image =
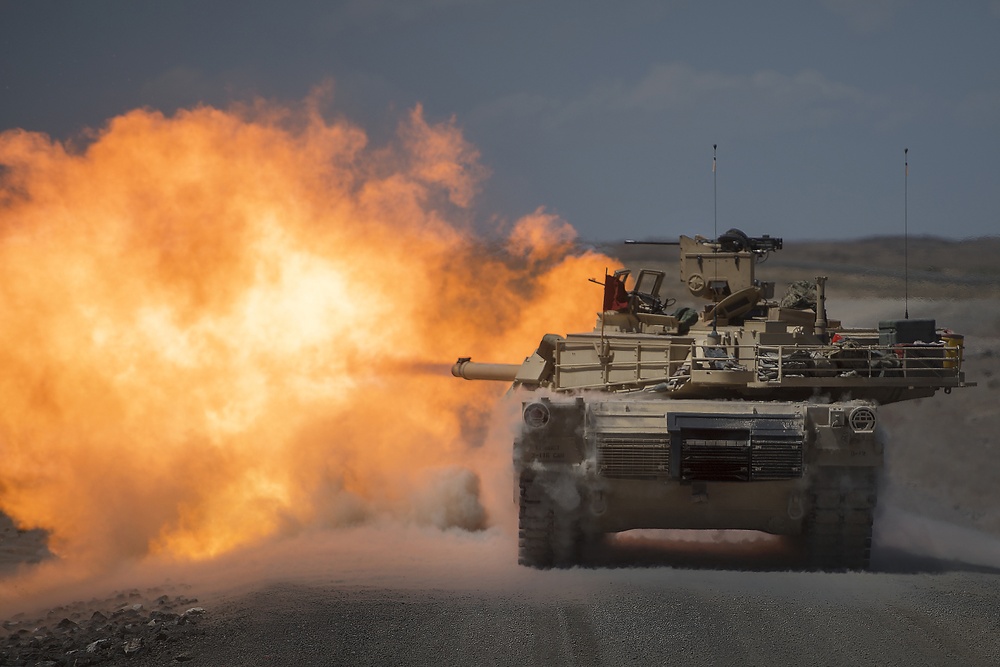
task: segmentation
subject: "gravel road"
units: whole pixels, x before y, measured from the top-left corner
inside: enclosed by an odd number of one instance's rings
[[[617,665],[630,664],[851,665],[1000,665],[1000,539],[976,529],[918,515],[886,505],[876,536],[872,571],[863,573],[812,573],[787,570],[795,551],[780,538],[730,532],[704,535],[681,531],[652,531],[622,535],[590,555],[588,567],[543,572],[514,565],[514,538],[500,529],[477,534],[384,525],[303,537],[186,570],[184,585],[154,568],[133,571],[127,580],[147,587],[104,599],[93,598],[14,616],[2,626],[10,633],[1,664],[94,665]]]
[[[525,575],[506,590],[440,590],[377,589],[336,586],[280,584],[221,601],[208,620],[191,664],[236,665],[588,665],[658,664],[713,665],[872,664],[885,665],[997,665],[1000,661],[1000,571],[969,571],[820,574],[781,572],[695,571],[661,568],[551,572],[538,576]]]

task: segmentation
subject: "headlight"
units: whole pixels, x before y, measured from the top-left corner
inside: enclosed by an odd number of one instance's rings
[[[550,412],[548,407],[541,403],[533,403],[526,406],[523,411],[523,419],[525,424],[531,428],[539,428],[545,426],[549,420],[550,416]]]
[[[852,411],[850,417],[850,425],[854,431],[871,431],[875,428],[876,420],[875,412],[871,408],[865,407],[859,407]]]

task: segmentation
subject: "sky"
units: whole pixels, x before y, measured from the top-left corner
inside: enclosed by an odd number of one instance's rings
[[[260,98],[293,104],[324,84],[333,90],[324,113],[351,119],[375,142],[391,134],[409,111],[420,104],[430,122],[455,121],[489,172],[473,209],[483,230],[542,208],[572,223],[584,240],[597,242],[633,238],[666,238],[738,227],[753,235],[772,234],[789,240],[852,238],[908,233],[959,239],[1000,233],[1000,1],[870,0],[760,1],[624,0],[618,2],[489,0],[284,0],[163,0],[0,0],[0,131],[21,128],[79,144],[115,116],[142,106],[171,113],[198,105],[223,107]],[[909,177],[904,179],[904,148],[908,149]]]

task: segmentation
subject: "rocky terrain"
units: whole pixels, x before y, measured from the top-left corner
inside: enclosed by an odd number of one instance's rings
[[[195,654],[189,650],[205,632],[198,627],[206,610],[196,605],[197,599],[162,594],[152,600],[137,590],[119,593],[110,599],[72,602],[49,609],[42,616],[20,613],[0,624],[6,635],[0,644],[0,665],[68,665],[81,666],[113,663],[117,659],[140,655],[159,664],[184,663],[193,660]]]

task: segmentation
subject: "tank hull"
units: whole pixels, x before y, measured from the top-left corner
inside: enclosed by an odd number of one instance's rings
[[[532,397],[522,403],[523,425],[514,447],[520,522],[519,561],[537,567],[576,565],[583,544],[604,534],[636,529],[744,529],[800,537],[809,564],[827,569],[864,568],[868,564],[878,471],[882,464],[882,445],[876,434],[876,405],[863,401],[829,403],[664,399],[645,393],[624,399],[597,392],[575,396]]]
[[[743,482],[709,482],[697,486],[677,481],[659,482],[632,480],[603,480],[598,484],[584,487],[590,507],[585,508],[588,524],[599,533],[620,532],[637,528],[658,529],[738,529],[763,531],[768,533],[793,535],[801,532],[805,490],[801,482],[758,482],[749,487]]]

